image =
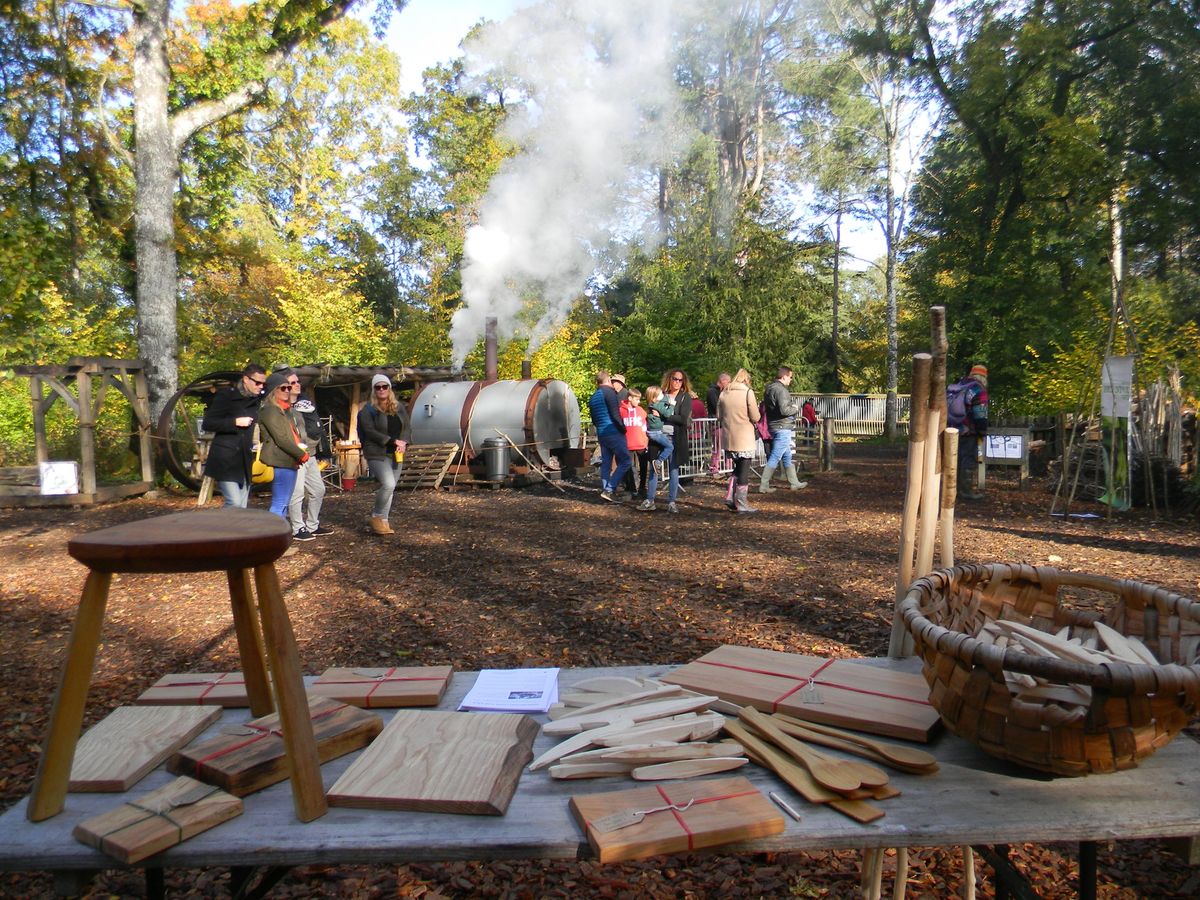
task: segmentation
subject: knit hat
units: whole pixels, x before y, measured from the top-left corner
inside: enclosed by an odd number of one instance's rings
[[[610,380],[613,384],[618,382],[624,387],[628,386],[627,385],[626,377],[622,374],[614,374],[610,376]]]
[[[973,378],[981,384],[986,386],[988,378],[988,369],[982,365],[974,365],[970,370],[968,377]]]
[[[379,384],[384,384],[390,387],[391,385],[391,379],[387,376],[383,374],[377,374],[373,376],[371,383],[372,391]]]
[[[286,371],[276,371],[269,376],[266,380],[264,389],[267,396],[269,396],[278,388],[288,383],[289,377]]]

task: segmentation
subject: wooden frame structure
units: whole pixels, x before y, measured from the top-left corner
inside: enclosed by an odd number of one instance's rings
[[[64,365],[31,365],[14,367],[15,374],[29,378],[34,427],[36,463],[49,462],[49,448],[46,430],[46,413],[61,398],[77,416],[80,435],[80,476],[78,494],[42,495],[39,484],[0,485],[0,506],[34,507],[88,505],[142,494],[154,487],[154,477],[150,413],[144,361],[114,359],[103,357],[71,357]],[[97,482],[95,428],[110,386],[126,398],[133,412],[142,480],[125,484],[100,486]]]

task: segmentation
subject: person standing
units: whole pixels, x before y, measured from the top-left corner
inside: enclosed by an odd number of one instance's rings
[[[753,426],[760,418],[758,402],[752,389],[749,373],[744,369],[739,369],[725,391],[721,394],[718,405],[718,417],[726,434],[727,452],[734,460],[734,474],[729,480],[729,488],[726,499],[726,506],[738,513],[754,513],[758,511],[748,504],[749,476],[751,466],[755,453],[755,430]]]
[[[631,496],[636,495],[645,496],[648,456],[647,413],[640,407],[642,393],[635,388],[630,388],[620,405],[621,418],[626,428],[626,443],[632,459],[639,471],[639,482],[635,491],[632,484],[634,466],[632,464],[626,479]]]
[[[614,491],[632,466],[632,458],[628,450],[625,435],[626,427],[621,418],[617,393],[611,384],[611,375],[602,369],[596,376],[596,389],[588,401],[588,407],[601,449],[600,475],[601,479],[601,499],[610,502],[614,502]],[[616,469],[611,468],[616,459]]]
[[[714,384],[709,387],[706,399],[706,409],[708,417],[718,419],[718,402],[721,395],[726,389],[731,381],[731,375],[727,372],[720,372]],[[709,466],[709,473],[712,478],[718,477],[721,467],[721,458],[723,451],[723,444],[722,440],[723,432],[719,420],[713,424],[712,439],[711,444],[712,448]]]
[[[310,458],[298,468],[296,483],[289,503],[288,516],[293,528],[293,539],[300,541],[314,540],[316,536],[331,534],[333,529],[320,526],[320,514],[326,489],[316,456],[320,441],[321,427],[315,404],[303,392],[299,377],[293,370],[287,370],[288,383],[292,393],[291,412],[302,442]]]
[[[285,372],[275,372],[265,382],[265,395],[259,414],[259,436],[262,443],[260,454],[261,461],[274,469],[271,485],[270,512],[285,519],[295,484],[298,467],[310,459],[291,414],[292,390]]]
[[[381,373],[372,377],[372,399],[358,413],[357,430],[370,471],[377,484],[370,524],[372,531],[379,535],[389,535],[395,533],[388,522],[395,489],[402,466],[402,457],[410,436],[410,422],[407,410],[398,400],[393,390],[390,378]]]
[[[258,417],[262,393],[266,378],[265,370],[261,365],[250,363],[242,370],[241,377],[236,383],[217,392],[203,417],[202,429],[214,435],[209,448],[204,472],[205,476],[212,478],[223,497],[227,507],[247,508],[252,484],[253,440],[254,426]]]
[[[947,388],[947,426],[959,429],[960,433],[957,464],[958,472],[958,497],[967,500],[982,500],[984,495],[970,488],[978,466],[979,443],[988,432],[988,409],[989,399],[987,387],[988,371],[985,366],[977,364],[971,367],[966,377]]]
[[[771,449],[762,474],[759,489],[760,493],[767,493],[776,490],[769,484],[778,466],[783,466],[791,490],[804,488],[807,483],[798,480],[793,461],[792,445],[795,428],[795,419],[801,408],[799,403],[792,395],[789,388],[794,374],[788,366],[780,366],[777,372],[777,378],[766,389],[764,403],[771,440]]]
[[[678,513],[677,499],[679,491],[680,469],[690,461],[690,435],[693,394],[688,377],[682,369],[673,368],[664,373],[661,386],[664,395],[673,405],[673,413],[662,416],[664,424],[672,426],[672,437],[674,444],[674,451],[669,463],[668,513]]]

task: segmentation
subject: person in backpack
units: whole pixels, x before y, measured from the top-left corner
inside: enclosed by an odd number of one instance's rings
[[[982,494],[969,489],[977,464],[979,443],[988,431],[988,396],[987,385],[988,371],[985,366],[977,364],[972,366],[965,378],[947,387],[947,427],[957,428],[960,432],[958,447],[958,497],[967,500],[979,500],[983,498]]]
[[[771,438],[771,449],[762,473],[759,489],[761,494],[774,491],[770,484],[771,478],[778,467],[782,466],[786,474],[790,489],[795,490],[805,487],[807,483],[798,479],[793,462],[792,447],[796,416],[801,410],[800,404],[792,395],[789,387],[793,377],[792,369],[782,365],[778,370],[776,379],[767,387],[764,397],[764,407]]]

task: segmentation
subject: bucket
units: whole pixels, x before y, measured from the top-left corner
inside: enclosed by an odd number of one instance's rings
[[[354,478],[343,477],[341,480],[341,486],[344,491],[354,491],[358,479]]]
[[[502,438],[490,438],[483,441],[482,449],[485,465],[485,480],[499,482],[505,481],[509,474],[510,458],[508,442]]]

